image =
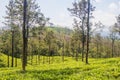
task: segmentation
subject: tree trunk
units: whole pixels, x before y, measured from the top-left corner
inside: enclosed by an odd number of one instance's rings
[[[52,64],[54,61],[54,55],[52,55]]]
[[[17,56],[15,59],[15,67],[17,67]]]
[[[62,56],[62,60],[64,63],[64,56],[65,52],[64,48],[64,44],[63,42],[63,47]]]
[[[112,40],[112,57],[114,57],[114,40]]]
[[[51,43],[49,43],[49,65],[50,63],[50,58],[51,54],[50,56],[51,52]]]
[[[97,52],[96,56],[97,54],[96,58],[100,57],[99,56],[98,57],[99,53],[98,41],[96,42]]]
[[[88,0],[88,12],[87,25],[87,47],[86,60],[86,64],[88,64],[88,60],[89,48],[89,37],[90,27],[89,22],[90,10],[90,0]]]
[[[36,54],[36,56],[36,66],[38,62],[37,59],[38,61],[37,56]]]
[[[11,67],[15,66],[14,65],[14,31],[12,31],[12,60]]]
[[[15,60],[15,67],[17,67],[17,55],[19,51],[18,50],[19,49],[15,49],[18,51],[16,51],[15,56],[16,57]]]
[[[84,60],[84,50],[85,40],[84,27],[84,19],[86,18],[83,18],[82,23],[82,63]]]
[[[31,53],[31,66],[33,62],[33,55]]]
[[[26,58],[27,52],[27,39],[26,41],[27,36],[26,23],[26,18],[27,6],[27,2],[28,1],[24,0],[23,7],[24,5],[23,10],[23,47],[22,60],[22,70],[25,71],[26,70],[26,66],[27,58],[26,60],[27,56]]]
[[[26,55],[25,55],[26,63],[25,64],[27,66],[27,56],[28,56],[28,36],[29,36],[29,23],[28,23],[29,22],[29,16],[27,15],[27,19],[26,19],[26,27],[28,28],[26,29]],[[27,13],[26,13],[27,14]]]
[[[38,58],[38,62],[40,65],[40,53],[39,51]]]
[[[8,68],[9,66],[9,52],[8,54]]]
[[[76,51],[76,61],[78,61],[78,51]]]
[[[85,43],[84,45],[84,40],[83,38],[82,47],[82,63],[84,60],[84,47]]]

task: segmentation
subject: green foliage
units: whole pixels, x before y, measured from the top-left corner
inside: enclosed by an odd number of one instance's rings
[[[28,43],[28,55],[34,55],[38,54],[43,55],[48,55],[48,49],[49,51],[48,46],[51,45],[51,49],[55,51],[54,52],[55,54],[53,55],[59,55],[63,52],[59,53],[59,50],[63,47],[63,43],[64,39],[63,41],[64,38],[61,38],[63,37],[62,35],[66,36],[66,40],[68,36],[69,37],[68,33],[71,34],[72,32],[72,30],[66,28],[52,27],[53,28],[49,27],[46,27],[42,29],[40,28],[42,27],[34,27],[30,29]],[[0,42],[1,47],[0,45],[1,50],[4,54],[11,55],[12,43],[12,32],[10,30],[6,29],[5,31],[4,29],[0,35],[0,41],[1,43]],[[21,32],[22,33],[21,29],[17,26],[15,28],[14,42],[15,50],[14,48],[15,55],[16,57],[20,57],[22,52],[22,36]],[[68,42],[66,43],[65,41],[66,45],[65,52],[70,53],[69,49],[69,45],[66,44],[70,44]],[[60,32],[59,34],[58,29]],[[63,32],[65,33],[61,34]],[[60,35],[61,37],[59,37]],[[69,32],[66,32],[67,31]]]

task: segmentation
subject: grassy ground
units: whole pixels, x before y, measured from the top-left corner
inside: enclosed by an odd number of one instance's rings
[[[39,65],[35,63],[35,57],[34,60],[34,64],[32,65],[30,65],[30,61],[27,63],[29,63],[26,68],[27,70],[27,71],[23,73],[21,70],[21,60],[18,60],[18,67],[10,68],[5,67],[7,62],[6,63],[7,57],[7,56],[3,55],[0,55],[0,80],[120,80],[120,58],[101,59],[89,59],[89,64],[87,65],[83,62],[80,61],[80,59],[77,63],[74,59],[70,57],[66,57],[64,63],[62,62],[61,57],[54,57],[54,61],[52,61],[50,65],[47,61],[43,64],[42,60],[41,63]]]

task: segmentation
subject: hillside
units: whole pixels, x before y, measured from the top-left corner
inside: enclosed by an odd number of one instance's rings
[[[24,74],[21,70],[21,63],[19,58],[18,62],[19,60],[19,65],[18,67],[10,68],[4,67],[4,68],[0,66],[0,80],[120,80],[120,58],[116,58],[104,59],[90,59],[90,64],[87,65],[79,60],[77,63],[73,58],[69,57],[65,57],[65,61],[64,64],[61,60],[61,57],[57,57],[57,56],[53,58],[52,64],[48,64],[47,60],[43,65],[42,60],[41,61],[40,65],[34,63],[33,65],[28,64],[27,66],[27,70]],[[0,57],[0,65],[3,65],[2,61],[3,62],[7,60],[7,56],[2,54]],[[35,55],[34,57],[34,62],[35,60]]]
[[[73,30],[65,27],[46,27],[47,29],[52,30],[55,32],[64,34],[68,35],[72,34]]]

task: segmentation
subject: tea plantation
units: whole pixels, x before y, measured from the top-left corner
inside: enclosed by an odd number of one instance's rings
[[[34,64],[31,65],[29,60],[26,68],[27,70],[26,72],[22,72],[21,69],[21,61],[22,60],[18,59],[18,66],[16,67],[10,67],[8,68],[6,64],[7,64],[7,56],[2,54],[0,56],[0,80],[120,80],[120,58],[109,58],[93,59],[89,59],[89,63],[87,66],[83,61],[82,63],[80,59],[77,63],[74,58],[69,57],[65,57],[65,61],[63,62],[62,63],[61,57],[55,56],[57,57],[51,58],[51,64],[49,64],[46,60],[44,64],[43,65],[42,60],[40,64],[36,64],[35,61],[35,55],[34,58]],[[48,58],[46,57],[45,57],[46,59]]]

